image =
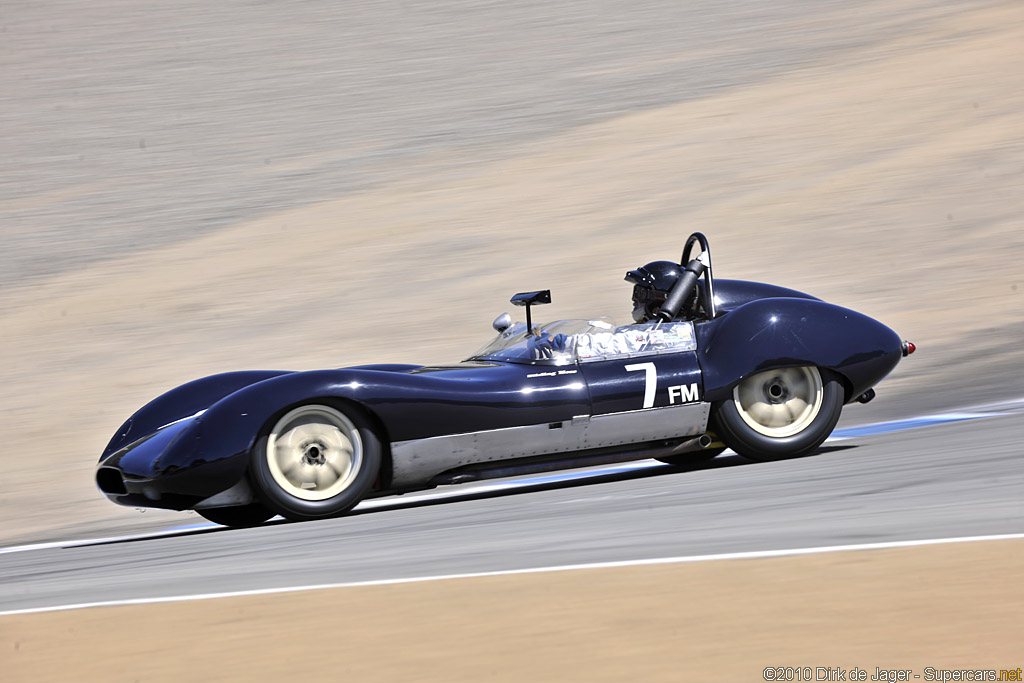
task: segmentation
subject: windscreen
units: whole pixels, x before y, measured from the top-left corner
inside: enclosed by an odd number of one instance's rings
[[[470,360],[501,361],[531,364],[564,365],[576,363],[691,351],[696,348],[693,326],[691,322],[654,322],[616,327],[605,318],[593,320],[563,320],[534,327],[533,334],[527,334],[525,323],[517,322],[472,356]]]
[[[483,360],[538,364],[565,365],[575,363],[575,342],[579,335],[585,335],[594,330],[612,330],[615,326],[603,319],[593,320],[571,319],[544,324],[539,326],[535,325],[532,333],[528,334],[525,323],[518,321],[473,355],[469,360]]]

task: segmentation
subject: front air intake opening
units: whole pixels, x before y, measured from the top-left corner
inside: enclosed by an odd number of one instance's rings
[[[122,479],[121,474],[117,469],[109,467],[102,467],[97,470],[96,478],[97,484],[101,491],[108,494],[126,494],[127,490]]]

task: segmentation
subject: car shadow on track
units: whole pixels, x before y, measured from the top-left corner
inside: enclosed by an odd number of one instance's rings
[[[709,461],[675,465],[665,465],[608,473],[582,474],[563,480],[549,481],[511,480],[511,487],[468,491],[464,493],[456,491],[442,497],[404,501],[399,497],[389,501],[386,505],[363,510],[357,509],[344,516],[348,517],[397,510],[401,510],[475,500],[482,500],[545,491],[569,489],[599,484],[630,481],[683,474],[699,471],[741,466],[768,464],[751,461],[739,455],[738,454],[721,455]],[[822,447],[805,457],[811,457],[856,448],[853,444]]]
[[[674,476],[698,471],[767,464],[752,461],[735,454],[719,456],[709,461],[689,463],[681,465],[657,465],[611,472],[600,470],[589,476],[585,471],[565,470],[561,472],[510,480],[490,480],[485,483],[494,487],[473,488],[464,492],[458,491],[459,486],[441,487],[452,492],[441,495],[433,494],[405,499],[400,496],[372,499],[372,506],[353,510],[342,517],[351,517],[393,511],[512,496],[545,491],[572,489],[599,484],[632,481],[658,477]],[[206,525],[195,528],[186,528],[179,531],[129,538],[104,540],[78,546],[109,545],[245,530]],[[827,445],[804,457],[810,458],[856,448],[855,444]],[[275,518],[255,528],[265,528],[294,523],[280,518]]]

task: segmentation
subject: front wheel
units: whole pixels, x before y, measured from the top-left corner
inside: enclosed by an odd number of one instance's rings
[[[844,400],[844,388],[836,374],[811,366],[764,371],[743,379],[733,390],[732,397],[716,404],[714,416],[718,433],[724,442],[741,455],[753,460],[770,461],[806,455],[820,446],[829,436],[838,422]]]
[[[288,519],[300,521],[336,516],[348,511],[360,502],[373,485],[378,475],[382,458],[380,441],[366,419],[358,410],[349,409],[344,412],[332,406],[319,404],[306,404],[290,410],[275,422],[265,437],[259,440],[251,455],[251,477],[262,503]]]

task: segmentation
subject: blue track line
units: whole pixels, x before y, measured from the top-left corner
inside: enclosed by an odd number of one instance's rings
[[[998,416],[1000,413],[954,413],[948,414],[921,417],[839,429],[835,430],[829,440],[843,439],[864,436],[871,436],[898,432],[931,426]]]

